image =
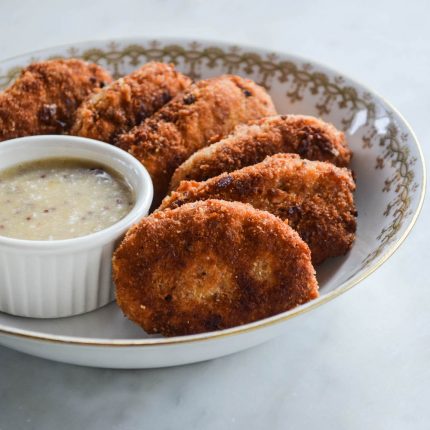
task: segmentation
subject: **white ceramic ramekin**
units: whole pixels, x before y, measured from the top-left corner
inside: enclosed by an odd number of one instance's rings
[[[126,152],[108,144],[89,139],[69,136],[34,136],[0,142],[0,170],[26,161],[58,157],[68,157],[95,161],[113,169],[122,175],[133,188],[135,196],[135,204],[128,215],[113,225],[103,230],[89,235],[71,239],[50,241],[38,241],[17,239],[0,236],[0,310],[14,315],[39,318],[49,318],[70,316],[90,311],[102,306],[113,300],[114,293],[111,271],[111,258],[115,246],[129,227],[147,214],[151,204],[153,195],[152,181],[147,171],[136,159]]]

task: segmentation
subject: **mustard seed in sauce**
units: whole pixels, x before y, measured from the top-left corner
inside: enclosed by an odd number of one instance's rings
[[[69,158],[51,158],[17,165],[0,172],[0,236],[4,236],[30,240],[56,240],[74,238],[90,234],[107,228],[127,215],[134,203],[134,196],[131,188],[118,173],[95,162]]]

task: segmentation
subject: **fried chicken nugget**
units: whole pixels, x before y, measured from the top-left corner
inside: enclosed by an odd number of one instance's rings
[[[25,136],[43,134],[60,134],[68,131],[71,125],[74,113],[83,100],[91,93],[111,82],[112,79],[108,72],[98,65],[74,59],[66,60],[52,60],[32,64],[23,70],[13,85],[0,94],[0,141]]]
[[[183,335],[223,329],[251,322],[283,312],[318,297],[318,287],[308,248],[295,231],[275,216],[242,203],[212,200],[184,205],[178,209],[159,212],[145,218],[128,232],[113,257],[113,267],[117,302],[127,317],[141,326],[148,333],[160,333],[166,336]]]
[[[314,117],[301,115],[283,115],[259,119],[248,124],[238,125],[231,134],[222,140],[196,152],[175,171],[171,181],[170,190],[176,189],[181,180],[190,180],[203,181],[226,172],[230,172],[263,161],[266,156],[273,155],[277,153],[297,153],[303,158],[311,160],[328,161],[340,167],[347,167],[350,161],[351,153],[343,133],[337,130],[334,126]]]
[[[259,209],[265,210],[285,220],[295,229],[310,248],[313,264],[319,264],[329,257],[343,255],[350,249],[355,238],[356,224],[356,211],[353,196],[355,184],[350,171],[345,168],[339,168],[330,163],[304,160],[294,154],[278,154],[267,158],[261,163],[215,177],[204,182],[182,181],[177,190],[164,199],[159,209],[174,208],[193,201],[209,199],[219,199],[249,203]]]
[[[176,168],[194,152],[231,132],[237,124],[276,113],[272,100],[265,90],[250,80],[232,75],[225,75],[214,78],[200,81],[192,85],[182,94],[177,96],[152,116],[126,134],[119,136],[117,145],[128,151],[143,163],[148,170],[154,182],[155,204],[159,204],[167,191],[171,177]]]
[[[148,117],[152,115],[175,96],[191,84],[191,79],[176,71],[172,64],[150,62],[128,75],[119,79],[106,87],[101,91],[85,100],[77,111],[74,124],[71,130],[71,134],[90,138],[112,143],[119,134],[125,133]]]

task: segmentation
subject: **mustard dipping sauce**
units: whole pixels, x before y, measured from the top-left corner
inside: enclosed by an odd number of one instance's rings
[[[0,172],[0,236],[31,240],[56,240],[80,237],[105,229],[125,217],[133,207],[135,198],[131,187],[120,174],[102,165],[95,162],[71,158],[50,158],[15,165]]]

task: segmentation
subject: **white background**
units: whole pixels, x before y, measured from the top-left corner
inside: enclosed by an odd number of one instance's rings
[[[306,319],[294,321],[297,336],[280,338],[262,346],[224,359],[177,368],[145,371],[112,371],[69,366],[35,358],[0,347],[0,430],[41,429],[231,429],[383,429],[430,429],[430,354],[429,207],[426,203],[420,220],[405,244],[381,269],[355,289],[312,313]],[[308,57],[333,67],[368,85],[391,101],[405,116],[417,133],[428,159],[430,146],[430,1],[288,1],[179,0],[175,1],[100,0],[94,1],[0,0],[0,59],[49,46],[93,39],[136,36],[179,36],[214,39],[281,50]]]

